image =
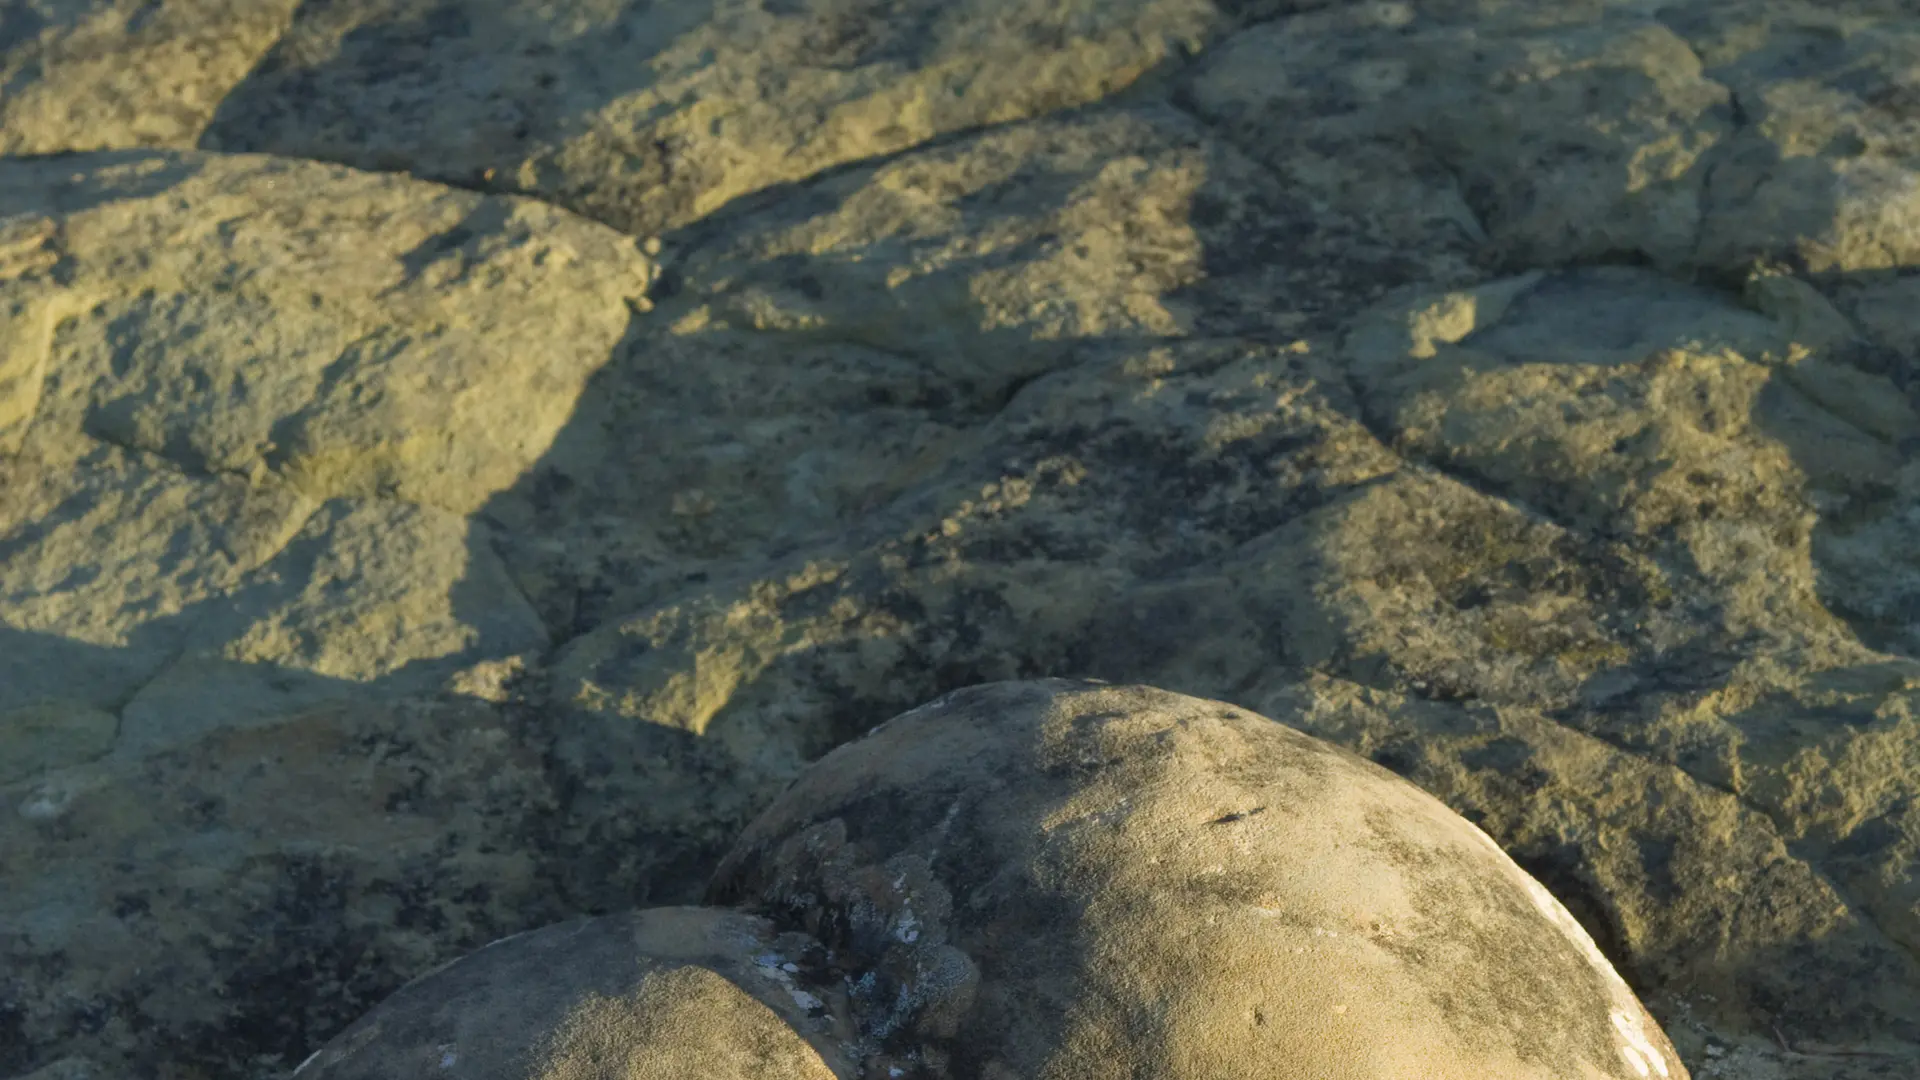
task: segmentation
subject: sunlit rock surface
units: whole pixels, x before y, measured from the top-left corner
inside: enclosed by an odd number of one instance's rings
[[[1601,1080],[1687,1079],[1674,1048],[1576,918],[1481,830],[1392,772],[1274,720],[1226,704],[1139,686],[1050,679],[990,683],[950,693],[898,716],[812,765],[746,830],[714,875],[706,907],[653,908],[561,923],[498,941],[411,982],[325,1044],[294,1073],[302,1080],[372,1080],[434,1072],[491,1080],[750,1078],[1162,1076],[1171,1080],[1536,1080],[1573,1075]]]
[[[407,980],[499,937],[571,917],[693,901],[735,836],[809,763],[898,711],[982,680],[1085,675],[1236,703],[1373,758],[1472,819],[1568,907],[1701,1077],[1854,1080],[1920,1073],[1920,306],[1918,15],[1902,0],[973,3],[522,3],[23,0],[0,14],[0,1076],[280,1076]]]

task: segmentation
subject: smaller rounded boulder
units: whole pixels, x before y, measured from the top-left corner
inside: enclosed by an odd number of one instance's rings
[[[1685,1080],[1687,1073],[1663,1033],[1571,914],[1479,829],[1412,784],[1344,750],[1237,707],[1140,686],[1045,680],[975,686],[901,715],[814,764],[749,826],[717,872],[708,896],[820,940],[832,961],[817,983],[843,986],[864,1075],[1011,1080]]]
[[[497,941],[410,982],[326,1044],[293,1074],[300,1080],[394,1080],[424,1077],[496,1080],[852,1080],[836,1038],[833,1004],[800,988],[820,958],[818,946],[749,915],[698,908],[659,908],[566,922]]]

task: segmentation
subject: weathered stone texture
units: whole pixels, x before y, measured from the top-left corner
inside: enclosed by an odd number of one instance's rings
[[[1142,687],[1041,680],[970,687],[901,715],[810,768],[749,826],[716,873],[710,895],[818,934],[839,971],[868,1070],[931,1076],[1112,1076],[1310,1078],[1685,1077],[1672,1048],[1575,920],[1475,827],[1382,768],[1245,709]]]
[[[283,1071],[405,980],[498,934],[571,915],[692,901],[735,834],[811,761],[898,711],[975,681],[1061,674],[1157,685],[1285,717],[1405,774],[1481,825],[1572,908],[1703,1078],[1902,1078],[1920,1071],[1920,718],[1920,255],[1915,11],[1901,0],[1562,0],[757,3],[25,0],[0,7],[0,1075],[238,1077]],[[417,769],[429,795],[396,803],[370,776]]]

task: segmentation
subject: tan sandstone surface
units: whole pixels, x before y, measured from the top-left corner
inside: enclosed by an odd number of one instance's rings
[[[433,1074],[481,1080],[793,1080],[1152,1077],[1156,1080],[1689,1080],[1670,1042],[1575,918],[1480,829],[1390,770],[1275,720],[1214,700],[1090,680],[1040,679],[976,684],[902,713],[809,766],[743,833],[711,879],[707,907],[654,908],[562,923],[492,943],[401,988],[298,1066],[296,1080],[372,1080]]]
[[[734,837],[809,763],[898,711],[973,682],[1082,675],[1231,701],[1371,757],[1479,824],[1568,907],[1666,1030],[1696,1078],[1855,1080],[1920,1075],[1920,285],[1920,22],[1906,0],[1062,0],[769,0],[651,4],[628,0],[0,1],[0,1077],[278,1078],[407,980],[501,937],[572,916],[694,901]]]
[[[708,895],[809,929],[844,973],[848,1011],[869,1050],[864,1074],[1068,1078],[1157,1077],[1163,1080],[1551,1080],[1687,1080],[1672,1046],[1572,915],[1471,823],[1384,768],[1269,718],[1224,704],[1141,686],[1033,679],[967,687],[903,714],[810,767],[746,830],[717,870]]]

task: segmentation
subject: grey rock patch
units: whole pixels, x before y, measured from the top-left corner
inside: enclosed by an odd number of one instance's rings
[[[294,1072],[303,1080],[344,1080],[439,1072],[490,1080],[585,1078],[613,1075],[649,1080],[698,1075],[741,1080],[831,1080],[852,1077],[822,1002],[793,989],[785,954],[819,949],[798,935],[781,935],[767,922],[738,914],[694,908],[659,908],[558,924],[495,943],[417,978],[349,1027]]]

